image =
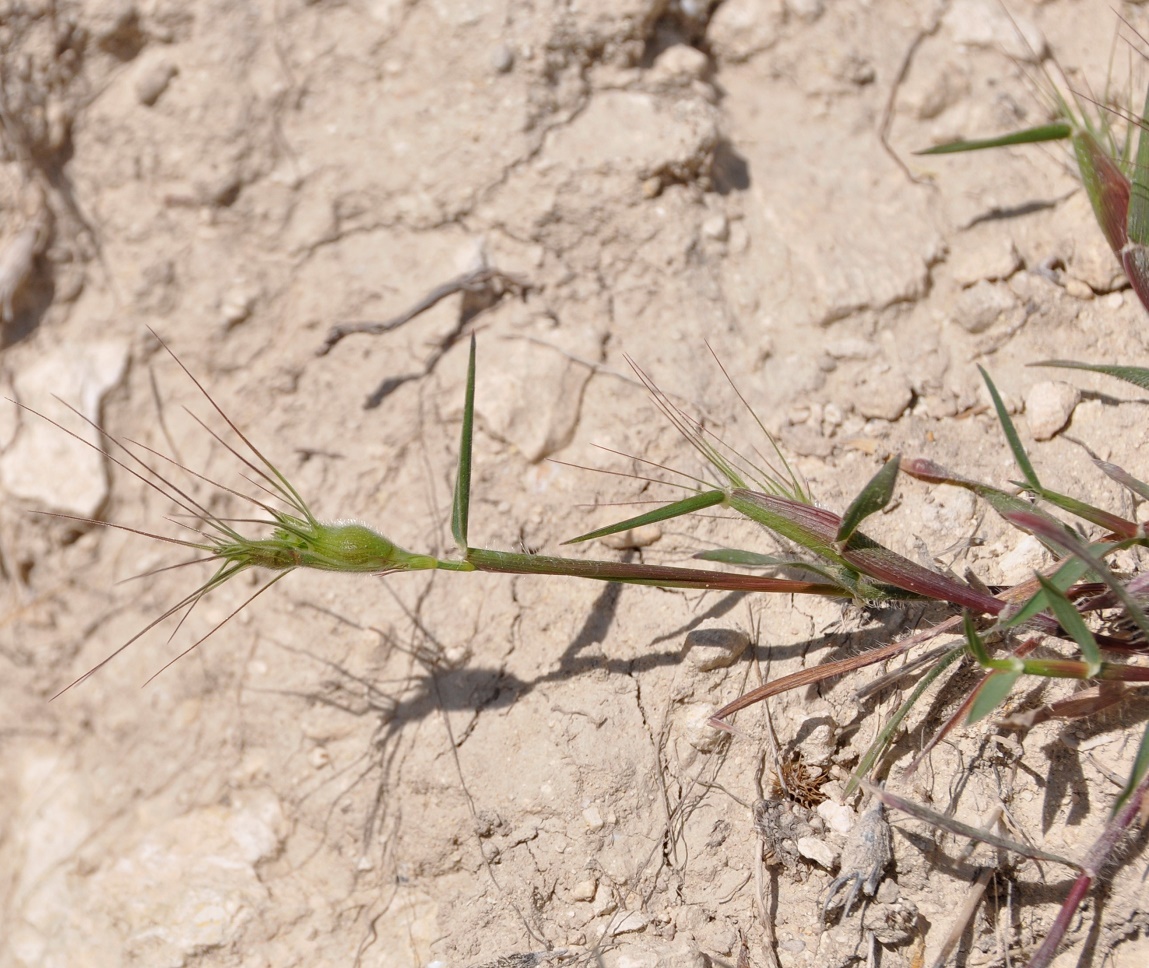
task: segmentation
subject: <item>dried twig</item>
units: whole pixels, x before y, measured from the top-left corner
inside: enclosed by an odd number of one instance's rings
[[[457,277],[435,288],[406,311],[384,322],[358,322],[341,324],[331,328],[324,342],[316,351],[317,356],[325,355],[348,335],[359,334],[380,335],[399,328],[433,307],[446,298],[460,292],[464,294],[463,304],[456,325],[436,343],[419,372],[385,378],[363,404],[365,409],[377,408],[387,396],[406,383],[423,378],[432,372],[446,353],[457,341],[470,321],[499,302],[508,293],[521,297],[533,288],[527,281],[497,269],[485,267]]]

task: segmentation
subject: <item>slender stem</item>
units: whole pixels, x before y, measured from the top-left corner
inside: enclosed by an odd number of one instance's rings
[[[1029,968],[1045,968],[1051,963],[1076,911],[1084,899],[1094,881],[1107,862],[1110,854],[1140,811],[1142,802],[1149,788],[1148,777],[1139,786],[1108,824],[1100,836],[1090,849],[1083,864],[1083,871],[1074,883],[1053,924],[1047,933],[1044,941],[1029,963]]]
[[[597,580],[668,587],[812,594],[835,597],[848,597],[848,593],[834,585],[697,569],[608,561],[524,554],[469,548],[464,561],[480,571],[517,574],[561,575]]]

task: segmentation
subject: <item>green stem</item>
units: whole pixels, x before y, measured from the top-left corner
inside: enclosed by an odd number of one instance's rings
[[[469,548],[463,561],[479,571],[518,574],[559,575],[596,580],[665,587],[814,594],[833,597],[848,597],[848,593],[834,585],[705,570],[644,564],[524,554]]]

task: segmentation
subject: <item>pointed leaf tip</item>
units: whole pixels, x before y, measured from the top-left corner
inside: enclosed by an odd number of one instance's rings
[[[936,146],[916,152],[917,155],[938,155],[982,150],[992,148],[1068,139],[1072,135],[1073,129],[1068,123],[1060,122],[1035,127],[997,137],[984,139],[960,140]]]
[[[835,540],[840,548],[846,544],[865,518],[885,508],[892,499],[901,460],[900,455],[893,455],[870,480],[856,496],[843,516]]]
[[[466,552],[468,545],[469,511],[469,496],[470,492],[476,362],[476,338],[472,332],[470,341],[468,366],[459,457],[452,511],[452,534],[460,551]]]
[[[980,364],[978,368],[989,391],[994,407],[1008,444],[1028,486],[1036,491],[1040,491],[1042,487],[1033,467],[1022,445],[1020,438],[996,387],[986,370]]]

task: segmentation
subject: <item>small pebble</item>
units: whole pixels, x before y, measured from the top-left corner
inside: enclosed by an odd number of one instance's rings
[[[1026,399],[1026,415],[1030,431],[1035,440],[1043,441],[1051,439],[1069,423],[1075,408],[1080,400],[1080,392],[1073,385],[1059,381],[1045,381],[1035,385],[1030,391]]]
[[[1015,585],[1033,578],[1034,572],[1045,567],[1051,560],[1048,552],[1034,535],[1026,535],[1008,552],[997,559],[1002,582],[1011,585]]]
[[[659,541],[662,536],[661,528],[655,524],[651,524],[629,529],[615,534],[605,536],[600,539],[603,544],[613,549],[622,551],[645,548]]]
[[[730,734],[710,724],[710,720],[718,708],[708,703],[693,703],[685,706],[680,714],[683,718],[683,730],[686,740],[692,748],[701,753],[708,754],[716,751],[728,740]]]
[[[178,71],[177,65],[166,57],[160,57],[141,64],[137,70],[133,82],[134,91],[138,102],[145,106],[153,106],[163,94]]]
[[[995,324],[1001,316],[1015,307],[1017,301],[1007,286],[982,280],[969,288],[961,291],[955,303],[953,318],[956,323],[971,334],[982,333]]]
[[[848,833],[853,827],[856,817],[855,811],[846,805],[827,800],[817,806],[816,812],[825,822],[829,829],[838,833]]]
[[[587,878],[574,885],[571,892],[571,899],[578,901],[584,901],[588,902],[593,901],[597,888],[597,882],[592,878]]]
[[[802,837],[797,840],[797,851],[804,857],[818,864],[828,870],[833,870],[839,859],[839,852],[823,840],[813,837]]]
[[[729,223],[725,215],[721,214],[716,214],[703,221],[702,226],[702,233],[707,237],[716,241],[723,242],[729,238]]]
[[[696,629],[687,634],[684,644],[687,659],[691,666],[699,671],[709,671],[729,667],[744,653],[750,642],[749,636],[744,632],[735,629],[711,627]]]
[[[647,915],[639,911],[631,911],[623,914],[611,927],[611,934],[616,935],[641,931],[646,927],[650,920]]]
[[[878,419],[891,422],[896,421],[909,406],[913,399],[913,390],[905,379],[890,371],[858,385],[855,390],[854,406],[857,412],[867,419]]]
[[[224,324],[228,329],[248,319],[252,313],[259,298],[260,293],[257,287],[242,282],[234,285],[225,293],[220,302],[220,313]]]
[[[786,0],[785,7],[795,17],[808,23],[812,23],[818,20],[824,11],[823,0]]]
[[[1064,287],[1066,292],[1074,298],[1081,300],[1090,300],[1094,298],[1094,293],[1091,287],[1081,280],[1071,277],[1066,277],[1064,281]]]
[[[504,74],[509,72],[512,68],[514,64],[514,53],[508,45],[504,44],[500,44],[491,52],[490,61],[492,67],[497,73]]]
[[[687,82],[704,78],[709,68],[708,57],[703,51],[685,44],[677,44],[668,48],[656,58],[652,68],[653,79],[670,81]]]

